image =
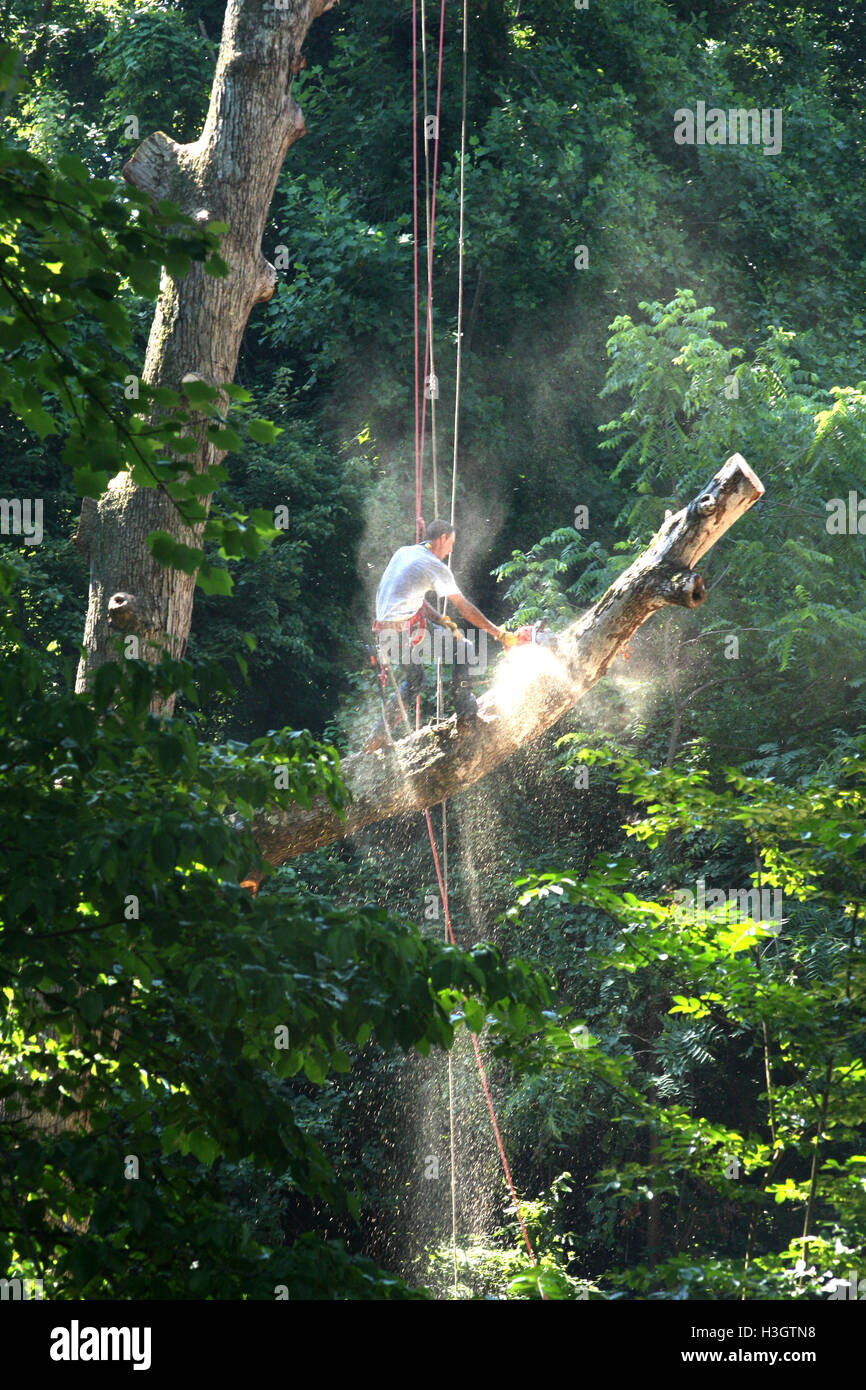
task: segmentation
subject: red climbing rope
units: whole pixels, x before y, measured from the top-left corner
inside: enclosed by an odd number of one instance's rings
[[[415,513],[415,540],[419,541],[423,478],[424,442],[426,431],[426,384],[432,373],[432,283],[438,168],[439,130],[444,42],[445,0],[441,0],[437,80],[433,173],[429,204],[426,210],[428,233],[427,262],[427,309],[425,319],[423,378],[424,390],[419,393],[418,353],[419,293],[418,260],[418,209],[419,189],[417,143],[418,129],[417,76],[417,5],[413,5],[413,203],[414,257],[415,406],[416,438],[415,480],[416,484]],[[423,134],[426,152],[427,133],[425,128]],[[426,90],[424,100],[426,111]]]
[[[414,357],[415,467],[416,500],[415,513],[415,540],[418,544],[420,534],[419,525],[421,486],[421,462],[419,406],[419,340],[418,321],[419,299],[418,276],[418,196],[417,113],[417,0],[413,5],[413,120],[412,133],[413,155],[413,260],[414,282]]]
[[[418,179],[417,7],[417,0],[413,5],[413,191],[415,450],[415,538],[417,544],[420,534],[423,481],[424,438],[426,431],[426,383],[433,364],[432,329],[432,289],[435,218],[444,37],[445,0],[441,0],[432,188],[427,211],[428,240],[427,257],[427,307],[424,347],[424,391],[420,392],[419,369]],[[504,1174],[532,1265],[536,1266],[537,1262],[521,1212],[500,1133],[477,1037],[473,1031],[471,1035],[477,1065]],[[429,808],[424,813],[443,907],[448,937],[452,945],[457,946],[450,915],[447,887],[441,868]],[[461,138],[460,249],[462,259],[463,209],[463,164],[465,156],[466,86],[465,78],[467,19],[466,4],[464,0],[463,17],[464,78],[463,85],[463,134]],[[454,507],[454,485],[456,481],[456,409],[455,405],[455,453],[452,482],[452,523]],[[420,724],[420,694],[416,700],[416,731]],[[458,322],[458,352],[462,331],[462,301]],[[456,1285],[456,1249],[455,1245],[455,1289]]]
[[[436,199],[438,178],[439,125],[441,106],[441,94],[444,40],[445,0],[441,0],[436,102],[433,171],[427,209],[429,230],[427,254],[427,310],[425,320],[424,370],[423,377],[425,384],[431,382],[431,456],[433,467],[434,497],[434,514],[438,514],[438,496],[436,460],[435,417],[435,392],[433,388],[435,373],[433,334],[433,260],[435,239]],[[422,473],[423,469],[423,446],[425,435],[427,392],[425,388],[421,406]],[[427,138],[425,129],[425,161],[427,148]]]
[[[494,1109],[491,1098],[485,1070],[481,1056],[476,1034],[472,1031],[471,1035],[480,1077],[486,1098],[495,1137],[506,1180],[515,1208],[522,1233],[533,1265],[537,1263],[520,1210],[520,1206],[511,1176]],[[450,917],[447,892],[443,880],[429,810],[425,809],[424,813],[427,825],[449,938],[452,945],[457,946]]]

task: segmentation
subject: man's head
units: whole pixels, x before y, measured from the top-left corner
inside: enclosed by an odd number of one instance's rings
[[[426,529],[425,542],[436,557],[443,561],[451,552],[454,545],[456,533],[454,528],[448,521],[437,519],[429,524]]]

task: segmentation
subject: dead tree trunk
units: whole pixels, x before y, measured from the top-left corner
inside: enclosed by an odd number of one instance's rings
[[[254,837],[268,863],[275,865],[382,819],[432,806],[484,777],[515,751],[543,734],[595,684],[636,630],[651,614],[670,603],[694,609],[707,597],[704,582],[692,568],[705,553],[764,493],[763,485],[741,456],[733,455],[692,503],[665,521],[647,550],[626,570],[585,615],[560,635],[557,654],[535,647],[519,647],[502,659],[506,679],[497,680],[480,702],[476,726],[460,733],[453,718],[444,725],[425,728],[400,740],[393,748],[349,757],[342,763],[342,775],[353,798],[346,819],[341,821],[321,796],[307,809],[263,810],[253,825]]]
[[[225,222],[230,230],[222,239],[221,254],[231,270],[225,278],[209,277],[197,263],[181,281],[163,273],[142,376],[147,384],[181,390],[184,376],[195,375],[214,386],[233,381],[242,334],[253,306],[273,296],[277,273],[261,253],[261,239],[273,193],[287,148],[305,132],[302,114],[291,93],[292,73],[298,70],[301,48],[312,21],[334,4],[330,0],[229,0],[207,118],[200,140],[183,146],[159,131],[144,140],[123,170],[124,177],[155,200],[168,199],[201,223]],[[85,655],[79,666],[76,689],[84,690],[94,669],[113,656],[108,641],[119,632],[137,634],[145,659],[159,661],[162,649],[175,658],[184,655],[191,622],[195,576],[161,566],[148,552],[146,536],[162,530],[184,545],[200,547],[203,521],[187,527],[169,496],[160,489],[141,489],[120,473],[97,504],[85,503],[76,543],[90,558],[90,595],[84,635]],[[197,474],[218,463],[224,455],[206,437],[206,419],[193,429],[199,448],[187,459]]]

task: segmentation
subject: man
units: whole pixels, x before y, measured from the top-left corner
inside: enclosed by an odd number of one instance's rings
[[[439,613],[424,597],[432,589],[439,598],[447,598],[457,611],[477,629],[486,632],[508,648],[516,644],[516,637],[493,624],[462,594],[449,567],[444,563],[454,547],[456,531],[447,521],[435,520],[427,528],[425,542],[399,548],[392,556],[377,588],[375,624],[380,665],[402,670],[404,678],[400,686],[400,698],[393,694],[385,710],[389,729],[401,718],[400,699],[407,715],[426,679],[422,661],[431,654],[423,646],[428,621],[435,625],[440,636],[444,628],[450,631],[452,640],[438,643],[434,656],[442,656],[443,664],[450,665],[452,698],[458,720],[473,720],[478,706],[470,687],[469,668],[478,661],[471,643],[462,637],[451,619]],[[364,744],[364,752],[383,747],[387,738],[384,717],[380,719]]]

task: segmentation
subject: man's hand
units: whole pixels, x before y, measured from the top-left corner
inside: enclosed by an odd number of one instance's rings
[[[516,634],[500,628],[499,640],[506,652],[519,644],[519,639]]]
[[[462,635],[457,625],[449,615],[440,612],[428,602],[425,599],[423,611],[425,618],[429,621],[437,625],[445,627],[451,631],[456,638]]]

